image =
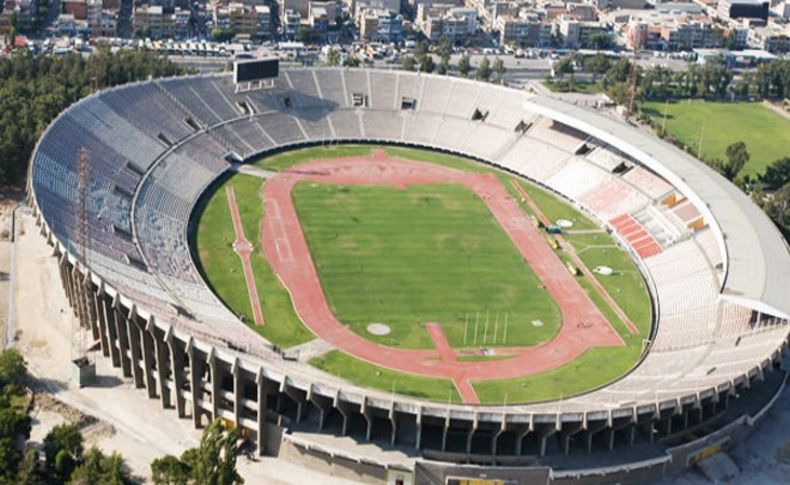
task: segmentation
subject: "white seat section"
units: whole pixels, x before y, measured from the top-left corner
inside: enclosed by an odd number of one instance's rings
[[[445,107],[455,85],[455,83],[446,83],[443,79],[432,76],[427,76],[423,78],[424,82],[421,96],[417,107],[419,112],[424,112],[433,113],[441,115],[445,115]]]
[[[612,176],[608,181],[599,185],[580,198],[581,204],[586,207],[592,212],[597,214],[600,219],[608,220],[625,213],[630,213],[646,206],[650,202],[645,196],[620,180],[619,178]]]
[[[529,133],[530,136],[538,139],[570,153],[575,153],[576,149],[584,142],[587,137],[586,135],[571,128],[563,125],[548,118],[542,118],[534,124]]]
[[[623,175],[623,179],[627,181],[634,186],[656,201],[672,192],[673,188],[668,182],[641,166],[635,166]]]
[[[346,90],[344,84],[342,71],[338,69],[323,70],[319,76],[316,71],[312,71],[314,77],[318,87],[320,89],[322,98],[330,103],[330,108],[337,109],[348,107],[350,106],[350,101],[345,94]]]
[[[569,162],[571,155],[552,146],[528,137],[522,137],[507,153],[501,161],[501,165],[534,180],[542,182],[560,170]]]
[[[398,76],[387,73],[374,71],[370,71],[369,75],[371,85],[375,91],[375,95],[372,99],[371,107],[376,110],[385,110],[383,111],[395,110],[395,100],[397,95],[396,90],[397,80]]]
[[[606,173],[579,158],[574,157],[569,163],[545,180],[545,184],[572,200],[577,200],[596,187],[606,182],[608,177]]]

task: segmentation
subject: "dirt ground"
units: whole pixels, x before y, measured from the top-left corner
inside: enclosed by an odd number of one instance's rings
[[[29,214],[18,217],[15,298],[16,345],[26,358],[32,378],[31,386],[36,393],[36,405],[33,412],[32,446],[39,446],[47,432],[55,425],[65,422],[79,423],[88,445],[96,445],[106,452],[118,451],[123,455],[133,475],[143,480],[150,478],[150,461],[165,454],[179,455],[186,449],[199,444],[200,432],[193,429],[190,420],[179,420],[173,409],[163,410],[159,401],[147,398],[143,390],[137,389],[103,358],[96,358],[98,383],[90,387],[78,389],[70,381],[69,366],[71,347],[70,334],[72,315],[58,277],[57,266],[51,249],[35,229],[33,218]],[[345,483],[340,480],[283,460],[265,457],[255,463],[241,456],[238,462],[239,471],[248,483],[293,484]]]

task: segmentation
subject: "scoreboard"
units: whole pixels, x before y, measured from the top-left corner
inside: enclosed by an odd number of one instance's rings
[[[234,62],[234,67],[233,71],[235,84],[246,83],[271,79],[278,77],[279,71],[279,59],[275,57],[270,58],[243,60],[238,60]]]

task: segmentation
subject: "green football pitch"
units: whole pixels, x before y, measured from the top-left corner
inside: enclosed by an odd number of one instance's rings
[[[427,322],[440,322],[453,348],[508,347],[527,346],[551,339],[560,326],[559,308],[539,285],[535,275],[483,203],[469,189],[453,184],[436,184],[399,189],[383,186],[342,186],[304,182],[295,187],[292,196],[325,293],[338,320],[372,341],[403,348],[431,348],[431,343],[423,324]],[[520,182],[550,219],[571,219],[580,233],[565,235],[588,266],[605,265],[615,269],[615,275],[599,280],[641,332],[632,336],[583,276],[577,280],[625,341],[626,347],[591,349],[577,359],[550,372],[502,380],[476,381],[472,383],[482,403],[523,403],[569,396],[601,386],[627,372],[640,356],[642,338],[649,338],[651,319],[649,297],[633,260],[602,230],[579,211],[535,185]],[[236,315],[252,315],[240,261],[232,246],[234,235],[225,189],[228,185],[234,188],[246,237],[254,246],[251,262],[266,323],[263,328],[251,327],[277,346],[289,348],[315,338],[293,310],[290,296],[271,269],[260,249],[260,223],[264,213],[260,194],[265,180],[237,173],[221,183],[202,205],[192,242],[204,276],[217,295]],[[386,391],[445,402],[460,399],[450,381],[392,371],[335,350],[309,360],[312,365],[357,384]],[[363,145],[338,145],[289,151],[257,160],[256,165],[276,172],[306,161],[371,154],[378,147]],[[460,157],[420,149],[384,147],[390,156],[441,164],[462,170],[494,172],[514,198],[519,198],[511,183],[513,177]],[[365,332],[368,322],[387,323],[393,331],[380,338]]]
[[[402,189],[386,186],[336,186],[302,182],[292,193],[299,219],[331,309],[340,321],[367,338],[391,346],[409,348],[434,348],[424,323],[439,322],[453,348],[488,346],[531,346],[552,339],[562,322],[559,309],[481,199],[465,187],[453,184],[412,186]],[[391,334],[379,338],[366,332],[366,326],[375,321],[391,327]]]
[[[701,141],[702,147],[701,154],[703,159],[708,160],[717,158],[725,160],[727,146],[738,141],[743,141],[752,156],[740,175],[755,175],[763,172],[770,163],[787,155],[790,144],[790,121],[757,102],[730,103],[689,100],[671,102],[645,102],[643,108],[653,119],[660,131],[666,117],[665,130],[673,137],[684,145],[691,148],[695,156],[699,151]]]

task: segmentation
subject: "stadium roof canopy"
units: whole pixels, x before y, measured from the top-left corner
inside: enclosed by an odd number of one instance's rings
[[[700,210],[708,221],[719,228],[718,241],[722,253],[728,255],[725,259],[725,277],[721,293],[723,298],[749,306],[759,311],[784,318],[790,318],[790,249],[781,234],[768,217],[739,189],[709,167],[683,151],[635,127],[628,126],[599,114],[548,98],[534,97],[526,102],[527,109],[546,116],[596,137],[643,163],[681,190]]]

